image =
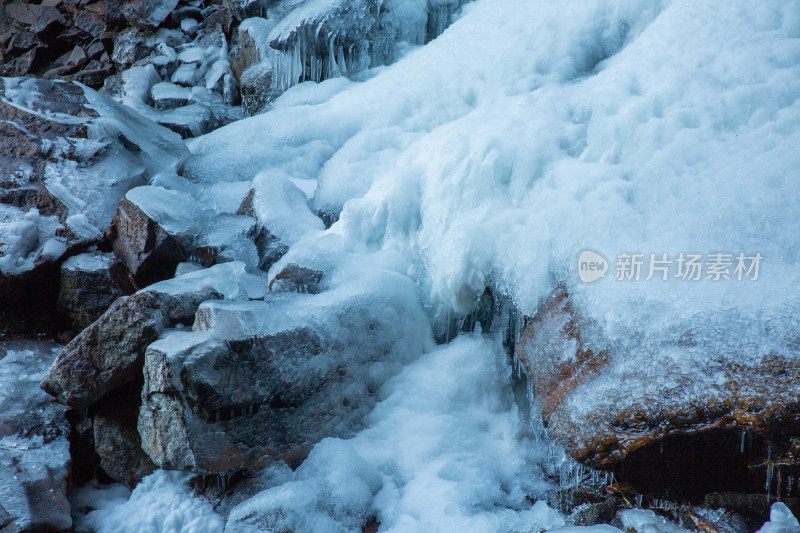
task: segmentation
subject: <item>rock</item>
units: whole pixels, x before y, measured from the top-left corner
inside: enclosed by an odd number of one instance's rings
[[[689,330],[655,346],[632,348],[630,352],[607,340],[601,328],[585,319],[563,288],[549,298],[524,331],[515,352],[541,405],[542,417],[550,435],[575,458],[594,467],[613,470],[642,493],[651,497],[700,502],[707,493],[728,491],[757,493],[766,490],[786,494],[786,487],[778,488],[775,471],[780,470],[783,479],[798,474],[800,405],[795,394],[800,386],[800,359],[796,344],[765,354],[743,352],[725,347],[730,338],[694,337]],[[646,353],[653,361],[651,366],[629,363],[639,353]],[[738,353],[734,359],[727,359],[724,353]]]
[[[238,44],[231,50],[229,60],[232,73],[236,80],[241,82],[241,77],[245,70],[271,57],[269,45],[269,33],[275,25],[274,21],[261,18],[250,18],[242,21],[237,30]]]
[[[320,283],[323,277],[323,272],[316,270],[303,267],[296,264],[290,263],[285,266],[281,271],[272,278],[269,285],[270,291],[279,292],[294,292],[312,294],[316,294],[320,292]]]
[[[261,270],[267,272],[288,250],[288,246],[263,226],[258,225],[253,228],[249,235],[256,246],[259,260],[258,267]],[[247,216],[256,219],[256,214],[253,207],[253,203],[255,195],[255,189],[250,189],[249,193],[242,202],[237,211],[237,215]]]
[[[135,280],[137,287],[143,287],[155,282],[172,277],[178,264],[185,260],[184,250],[178,240],[145,212],[140,206],[125,197],[118,205],[117,212],[109,228],[108,236],[113,244],[114,253],[125,265]]]
[[[188,87],[194,86],[198,80],[198,69],[196,63],[183,63],[176,69],[171,78],[172,83]]]
[[[274,70],[271,60],[266,60],[249,67],[242,74],[240,80],[240,87],[242,106],[246,114],[251,116],[259,112],[270,102],[276,98],[281,94],[280,90],[274,86]]]
[[[41,5],[39,6],[29,5],[28,8],[38,8],[37,18],[31,29],[38,37],[44,40],[49,41],[55,37],[64,26],[66,21],[59,11],[54,7]]]
[[[72,329],[79,331],[87,327],[101,316],[113,303],[116,299],[132,292],[130,284],[124,285],[127,273],[125,268],[112,254],[95,252],[77,255],[70,258],[61,265],[60,291],[58,305],[61,312]]]
[[[194,292],[176,295],[148,291],[117,299],[103,315],[63,348],[42,382],[42,389],[70,407],[77,409],[89,408],[108,393],[129,383],[140,376],[145,348],[157,338],[166,327],[181,323],[191,323],[194,313],[201,302],[222,297],[211,289],[201,289]]]
[[[621,502],[613,498],[610,498],[601,502],[585,504],[577,508],[571,517],[572,521],[575,526],[591,526],[599,524],[610,524],[616,516],[618,510],[622,507]]]
[[[402,354],[413,353],[408,345],[423,342],[406,336],[407,316],[400,320],[403,325],[385,317],[398,317],[396,309],[383,314],[387,306],[404,305],[395,300],[363,294],[356,296],[342,294],[331,297],[298,295],[267,302],[207,302],[200,307],[193,332],[172,331],[148,347],[145,357],[145,380],[138,426],[143,448],[159,467],[206,473],[231,473],[242,470],[253,471],[276,459],[297,465],[316,442],[326,437],[350,435],[376,402],[379,385],[391,375]]]
[[[87,10],[78,12],[75,16],[74,25],[93,39],[94,39],[102,35],[106,31],[106,26],[103,17],[97,13],[93,13]],[[98,41],[97,44],[101,44]]]
[[[242,20],[253,17],[267,17],[268,0],[223,0],[223,6],[231,10],[239,20]]]
[[[155,470],[155,466],[141,448],[141,439],[137,430],[137,421],[139,408],[141,401],[141,381],[140,379],[117,391],[109,398],[101,402],[94,411],[94,436],[95,450],[99,458],[102,469],[110,477],[133,489],[141,479]]]
[[[133,28],[122,32],[113,38],[113,52],[111,55],[111,59],[116,66],[121,69],[126,69],[135,63],[135,62],[148,56],[152,53],[155,47],[155,43],[154,39],[138,29]]]
[[[37,384],[54,358],[58,346],[48,342],[14,341],[0,343],[0,410],[3,414],[0,424],[0,495],[0,531],[60,531],[71,527],[70,504],[66,494],[70,466],[69,443],[69,425],[65,417],[66,408],[55,403],[38,388]]]
[[[178,4],[178,0],[132,0],[125,3],[123,13],[126,19],[132,24],[138,27],[150,30],[155,30],[170,14]]]

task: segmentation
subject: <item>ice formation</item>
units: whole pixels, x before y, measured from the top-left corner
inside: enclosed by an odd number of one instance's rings
[[[487,287],[512,300],[521,313],[531,315],[557,285],[564,283],[599,335],[630,357],[614,371],[630,373],[629,384],[659,394],[672,384],[659,382],[658,364],[676,365],[691,371],[696,356],[733,359],[777,349],[795,353],[800,295],[796,266],[798,261],[800,138],[800,7],[794,1],[587,1],[475,0],[442,35],[387,66],[371,69],[362,81],[338,79],[293,87],[266,112],[188,142],[193,155],[184,166],[191,194],[202,197],[193,187],[255,188],[257,218],[275,226],[291,248],[269,273],[274,275],[289,262],[323,270],[333,286],[367,264],[412,280],[431,317],[470,312]],[[367,419],[368,427],[349,440],[323,440],[299,469],[233,511],[227,527],[230,533],[268,527],[297,531],[356,531],[369,519],[378,519],[382,531],[522,531],[556,529],[564,519],[542,502],[531,505],[524,495],[542,496],[547,489],[542,472],[551,451],[548,442],[529,436],[510,399],[509,371],[499,340],[464,335],[443,347],[418,355],[383,389],[383,400]],[[370,2],[339,3],[323,0],[303,4],[288,23],[270,30],[286,63],[277,66],[284,86],[390,62],[380,39],[368,51],[348,42],[347,32],[370,23]],[[622,253],[760,253],[764,260],[758,281],[657,279],[625,282],[607,278],[588,285],[579,281],[577,258],[587,248],[612,261]],[[718,345],[721,353],[688,350],[661,352],[655,365],[650,355],[688,332],[695,346]],[[420,2],[409,2],[397,28],[418,32],[425,11]],[[125,530],[128,503],[103,515],[108,530]],[[625,390],[606,391],[600,379],[591,390],[610,405],[625,398]],[[794,525],[778,507],[770,524],[793,531]],[[294,180],[317,185],[308,203]],[[313,213],[332,213],[333,226],[325,231]],[[650,515],[629,515],[630,523],[648,529]],[[136,489],[143,495],[163,476]],[[596,526],[594,533],[617,531],[609,526]],[[723,386],[698,379],[697,387]],[[145,510],[156,500],[138,499]],[[420,32],[409,42],[425,42]]]

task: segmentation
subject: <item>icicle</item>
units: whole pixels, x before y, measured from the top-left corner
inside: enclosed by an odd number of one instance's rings
[[[635,496],[636,502],[636,506],[640,508],[642,507],[643,497],[643,495],[641,494],[636,494],[636,498]]]
[[[773,472],[773,466],[770,462],[767,466],[767,475],[766,479],[765,490],[767,491],[767,495],[769,499],[769,497],[771,493],[771,488]]]
[[[745,440],[746,432],[743,428],[741,431],[740,440],[740,454],[743,454],[744,452]]]
[[[781,477],[781,471],[779,467],[777,469],[777,491],[776,498],[779,502],[781,498],[781,486],[782,482]]]

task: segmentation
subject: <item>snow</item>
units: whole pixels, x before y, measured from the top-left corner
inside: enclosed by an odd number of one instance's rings
[[[62,227],[56,216],[41,216],[37,208],[31,208],[26,212],[14,206],[0,204],[0,273],[7,275],[19,274],[32,269],[44,262],[58,258],[66,252],[66,243],[64,238],[55,236]]]
[[[468,312],[487,285],[511,297],[521,312],[529,316],[561,281],[585,316],[639,375],[629,388],[651,387],[654,395],[663,396],[658,364],[651,365],[650,353],[691,328],[699,348],[664,354],[665,358],[701,362],[715,352],[707,348],[730,332],[724,347],[751,346],[747,358],[773,350],[795,355],[791,342],[764,332],[789,327],[786,321],[800,309],[797,272],[799,219],[793,214],[800,197],[798,182],[800,125],[800,77],[797,73],[796,5],[792,2],[699,4],[688,2],[568,2],[557,7],[543,2],[504,0],[468,3],[461,17],[442,35],[361,83],[334,81],[298,86],[273,103],[271,111],[236,123],[188,143],[195,156],[187,162],[186,173],[198,182],[282,175],[318,182],[311,211],[341,212],[340,220],[324,235],[304,230],[288,257],[354,252],[398,251],[432,312]],[[613,262],[619,253],[761,253],[764,259],[758,282],[657,280],[624,283],[611,277],[585,285],[577,277],[577,256],[589,248]],[[627,396],[623,389],[606,402]]]

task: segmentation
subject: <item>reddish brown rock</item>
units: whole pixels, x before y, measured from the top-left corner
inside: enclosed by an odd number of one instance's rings
[[[777,490],[777,471],[784,479],[799,472],[800,448],[794,444],[800,436],[800,359],[793,353],[772,353],[739,358],[688,357],[698,349],[685,335],[659,345],[652,355],[653,367],[646,369],[628,363],[635,358],[597,333],[602,330],[586,320],[564,289],[559,289],[547,300],[528,325],[516,348],[516,355],[528,377],[549,434],[575,458],[594,467],[613,470],[643,493],[661,498],[701,500],[706,493],[726,491],[761,492],[769,485],[774,494]],[[672,363],[671,357],[684,350],[685,364]],[[701,350],[714,350],[714,344]]]
[[[138,288],[172,277],[178,264],[185,260],[185,254],[179,242],[132,202],[124,198],[118,205],[117,212],[108,231],[108,237],[113,243],[114,252],[124,263],[136,281]]]
[[[203,301],[222,298],[219,294],[209,289],[202,289],[192,293],[173,295],[151,292],[143,292],[119,299],[98,319],[62,349],[41,384],[43,390],[55,397],[61,402],[77,409],[84,409],[91,406],[110,392],[131,382],[141,375],[145,349],[170,325],[192,323],[196,310]]]

